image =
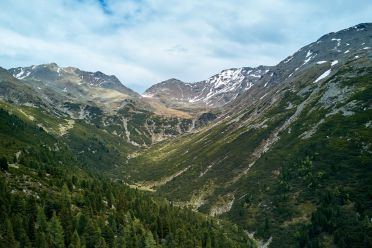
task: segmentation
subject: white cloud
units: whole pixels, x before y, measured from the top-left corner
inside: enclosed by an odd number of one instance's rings
[[[99,70],[109,74],[115,74],[128,86],[140,91],[154,83],[171,77],[175,77],[185,81],[194,81],[201,80],[225,68],[266,64],[273,65],[302,46],[315,40],[325,33],[368,21],[371,5],[364,2],[363,8],[358,7],[357,1],[337,1],[332,3],[311,1],[272,0],[258,1],[237,0],[231,1],[201,1],[193,0],[187,1],[143,0],[107,1],[104,9],[98,1],[88,0],[75,1],[71,0],[50,1],[38,0],[20,1],[5,0],[0,2],[1,13],[0,18],[1,47],[0,58],[0,66],[11,67],[52,62],[65,66],[75,66],[87,70]]]

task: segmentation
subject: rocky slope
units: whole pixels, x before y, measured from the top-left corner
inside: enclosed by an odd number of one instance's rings
[[[84,85],[88,87],[96,87],[116,90],[126,95],[135,97],[139,95],[127,87],[126,87],[113,75],[107,75],[99,71],[95,72],[91,72],[83,71],[77,68],[71,67],[61,67],[54,63],[49,63],[51,64],[34,65],[35,66],[12,68],[8,70],[12,75],[18,79],[30,79],[34,80],[48,83],[53,84],[57,87],[59,87],[66,92],[69,92],[70,90],[67,83],[80,85]]]
[[[137,150],[168,138],[182,134],[191,130],[194,126],[192,119],[188,116],[184,117],[164,115],[160,115],[153,112],[151,107],[141,100],[138,94],[126,89],[115,77],[105,75],[101,73],[93,73],[83,72],[74,68],[61,68],[54,64],[7,70],[0,68],[0,107],[4,110],[25,118],[36,126],[51,134],[58,136],[86,163],[96,168],[104,168],[113,167],[126,161],[128,156]]]
[[[154,86],[147,91],[144,99],[119,84],[116,78],[99,73],[87,73],[74,68],[61,68],[54,64],[6,70],[0,68],[0,107],[7,118],[4,123],[8,130],[15,125],[21,130],[32,130],[27,137],[13,133],[21,142],[15,144],[3,142],[3,147],[11,147],[15,152],[27,145],[27,152],[35,132],[56,139],[83,164],[102,169],[115,178],[166,195],[174,205],[189,206],[193,209],[232,220],[251,235],[271,242],[270,247],[364,247],[372,246],[371,208],[372,178],[371,134],[372,120],[371,90],[372,72],[372,24],[367,23],[326,35],[304,47],[275,66],[226,70],[204,81],[190,84],[173,79]],[[154,104],[157,111],[188,109],[200,114],[200,109],[211,109],[223,106],[218,114],[206,112],[194,119],[154,114]],[[51,142],[45,149],[58,154],[60,144]],[[157,142],[176,135],[176,138]]]
[[[244,92],[249,90],[262,76],[270,72],[270,67],[266,66],[260,66],[256,68],[252,68],[248,67],[227,69],[211,77],[206,80],[194,83],[185,83],[177,79],[170,79],[154,85],[145,91],[144,96],[150,98],[155,98],[160,100],[168,106],[171,106],[177,108],[211,108],[220,107],[234,100]]]
[[[258,79],[250,89],[225,106],[226,111],[213,123],[192,134],[186,135],[152,147],[129,161],[129,165],[122,170],[122,175],[166,195],[181,205],[188,205],[197,210],[231,219],[250,232],[254,232],[258,237],[272,241],[271,247],[305,246],[312,247],[317,245],[346,247],[351,246],[362,247],[363,242],[371,242],[371,225],[364,222],[371,214],[372,201],[368,195],[372,193],[371,118],[372,114],[371,95],[372,67],[372,24],[360,24],[353,27],[323,36],[318,40],[304,47],[272,68]]]

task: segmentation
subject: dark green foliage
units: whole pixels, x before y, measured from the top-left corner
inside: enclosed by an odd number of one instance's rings
[[[197,210],[208,213],[222,195],[234,194],[235,198],[230,212],[222,216],[236,223],[241,227],[255,233],[260,239],[267,240],[272,237],[271,247],[295,247],[300,244],[310,247],[370,247],[371,234],[368,227],[372,216],[372,169],[371,142],[372,138],[371,125],[371,93],[372,71],[370,65],[357,62],[351,65],[344,65],[321,85],[316,85],[302,77],[287,85],[279,85],[274,89],[278,94],[266,101],[251,100],[240,113],[209,128],[155,145],[129,161],[129,165],[122,170],[130,174],[132,180],[137,181],[163,182],[164,178],[183,172],[167,183],[154,186],[156,190],[177,201],[192,202],[199,194],[204,197],[203,205]],[[323,193],[328,191],[332,192],[341,191],[338,203],[324,204],[322,198]],[[242,173],[260,152],[255,153],[257,148],[264,148],[269,140],[274,141],[273,146],[267,145],[269,149],[261,154],[246,174]],[[240,174],[240,180],[233,181]]]
[[[64,247],[64,232],[61,224],[59,219],[54,212],[53,215],[51,219],[48,224],[48,231],[49,235],[50,247],[60,248]]]
[[[245,237],[243,233],[239,233],[227,223],[223,223],[224,229],[211,218],[198,214],[186,209],[182,209],[170,206],[167,202],[162,199],[154,198],[147,194],[110,182],[103,178],[90,179],[87,189],[78,188],[72,192],[68,192],[65,186],[63,191],[53,191],[48,195],[49,199],[41,198],[37,200],[32,196],[26,196],[20,193],[11,194],[9,188],[14,184],[9,184],[1,177],[1,184],[6,186],[2,187],[1,194],[7,196],[0,207],[5,209],[12,201],[14,206],[6,211],[0,213],[0,218],[6,220],[5,225],[1,232],[2,242],[9,244],[9,247],[15,247],[18,243],[22,246],[45,247],[89,247],[193,247],[197,244],[203,244],[207,247],[215,247],[220,243],[224,247],[253,247],[252,243]],[[111,208],[105,203],[98,209],[99,202],[105,202],[107,191],[112,192],[113,202]],[[33,207],[36,212],[32,213],[26,210],[22,201],[23,197],[28,202],[36,203]],[[72,208],[80,196],[86,199],[83,204],[82,208]],[[219,239],[214,241],[216,246],[211,246],[213,236],[219,236]],[[31,221],[32,230],[27,229],[25,223]],[[63,206],[67,207],[72,213],[67,215]],[[66,233],[70,232],[73,228],[70,238],[66,240]],[[225,232],[229,232],[229,236],[223,236]],[[72,199],[66,200],[66,194]],[[52,212],[50,217],[45,212]],[[71,224],[64,226],[64,221]]]
[[[2,223],[0,231],[0,247],[37,247],[124,247],[128,248],[143,247],[199,247],[203,244],[214,247],[254,247],[253,243],[245,235],[242,231],[237,229],[229,223],[222,221],[218,223],[214,219],[187,209],[175,207],[162,198],[124,186],[122,181],[115,182],[95,172],[82,167],[71,151],[49,134],[22,121],[15,116],[9,115],[4,111],[0,111],[1,118],[0,123],[0,134],[7,139],[0,142],[0,150],[4,156],[10,157],[16,152],[21,151],[20,161],[13,167],[9,168],[10,172],[0,172],[0,223]],[[51,149],[55,144],[59,145],[58,151]],[[15,124],[12,131],[9,127],[8,123]],[[34,138],[26,140],[25,136]],[[210,237],[220,237],[214,240]]]
[[[336,189],[332,191],[327,191],[321,194],[319,206],[315,212],[311,215],[311,223],[304,227],[298,238],[301,247],[313,247],[313,242],[320,243],[321,235],[325,233],[334,235],[334,239],[333,242],[339,247],[345,248],[348,247],[372,247],[372,224],[368,216],[363,216],[355,210],[349,199],[348,195]]]
[[[6,158],[5,157],[1,157],[0,160],[0,170],[7,171],[9,167],[8,168],[8,163]]]

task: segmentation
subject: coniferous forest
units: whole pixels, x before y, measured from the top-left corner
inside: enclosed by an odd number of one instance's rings
[[[114,181],[96,171],[86,168],[82,162],[75,158],[68,148],[42,129],[28,124],[16,116],[1,110],[0,115],[1,136],[0,143],[2,154],[0,161],[0,247],[8,247],[169,247],[255,247],[244,232],[235,225],[176,206],[159,196],[128,187],[121,181]],[[11,152],[20,149],[17,153]]]
[[[296,248],[372,248],[372,24],[370,19],[372,4],[361,0],[326,1],[265,0],[261,1],[215,1],[107,0],[33,0],[23,1],[1,0],[0,33],[0,143],[0,248]]]

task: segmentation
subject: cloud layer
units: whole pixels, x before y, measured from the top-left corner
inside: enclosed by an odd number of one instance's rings
[[[220,1],[204,0],[190,0],[186,1],[176,0],[60,0],[56,1],[36,0],[21,1],[3,0],[0,4],[2,11],[0,18],[0,66],[8,68],[36,64],[55,62],[62,66],[75,66],[85,70],[99,71],[117,75],[124,84],[140,92],[154,83],[173,77],[190,82],[204,79],[226,68],[246,66],[267,65],[274,65],[287,56],[326,33],[339,30],[363,22],[371,22],[372,4],[367,0],[337,0],[333,1],[309,0],[298,1],[294,0],[265,0],[261,1],[241,0]]]

